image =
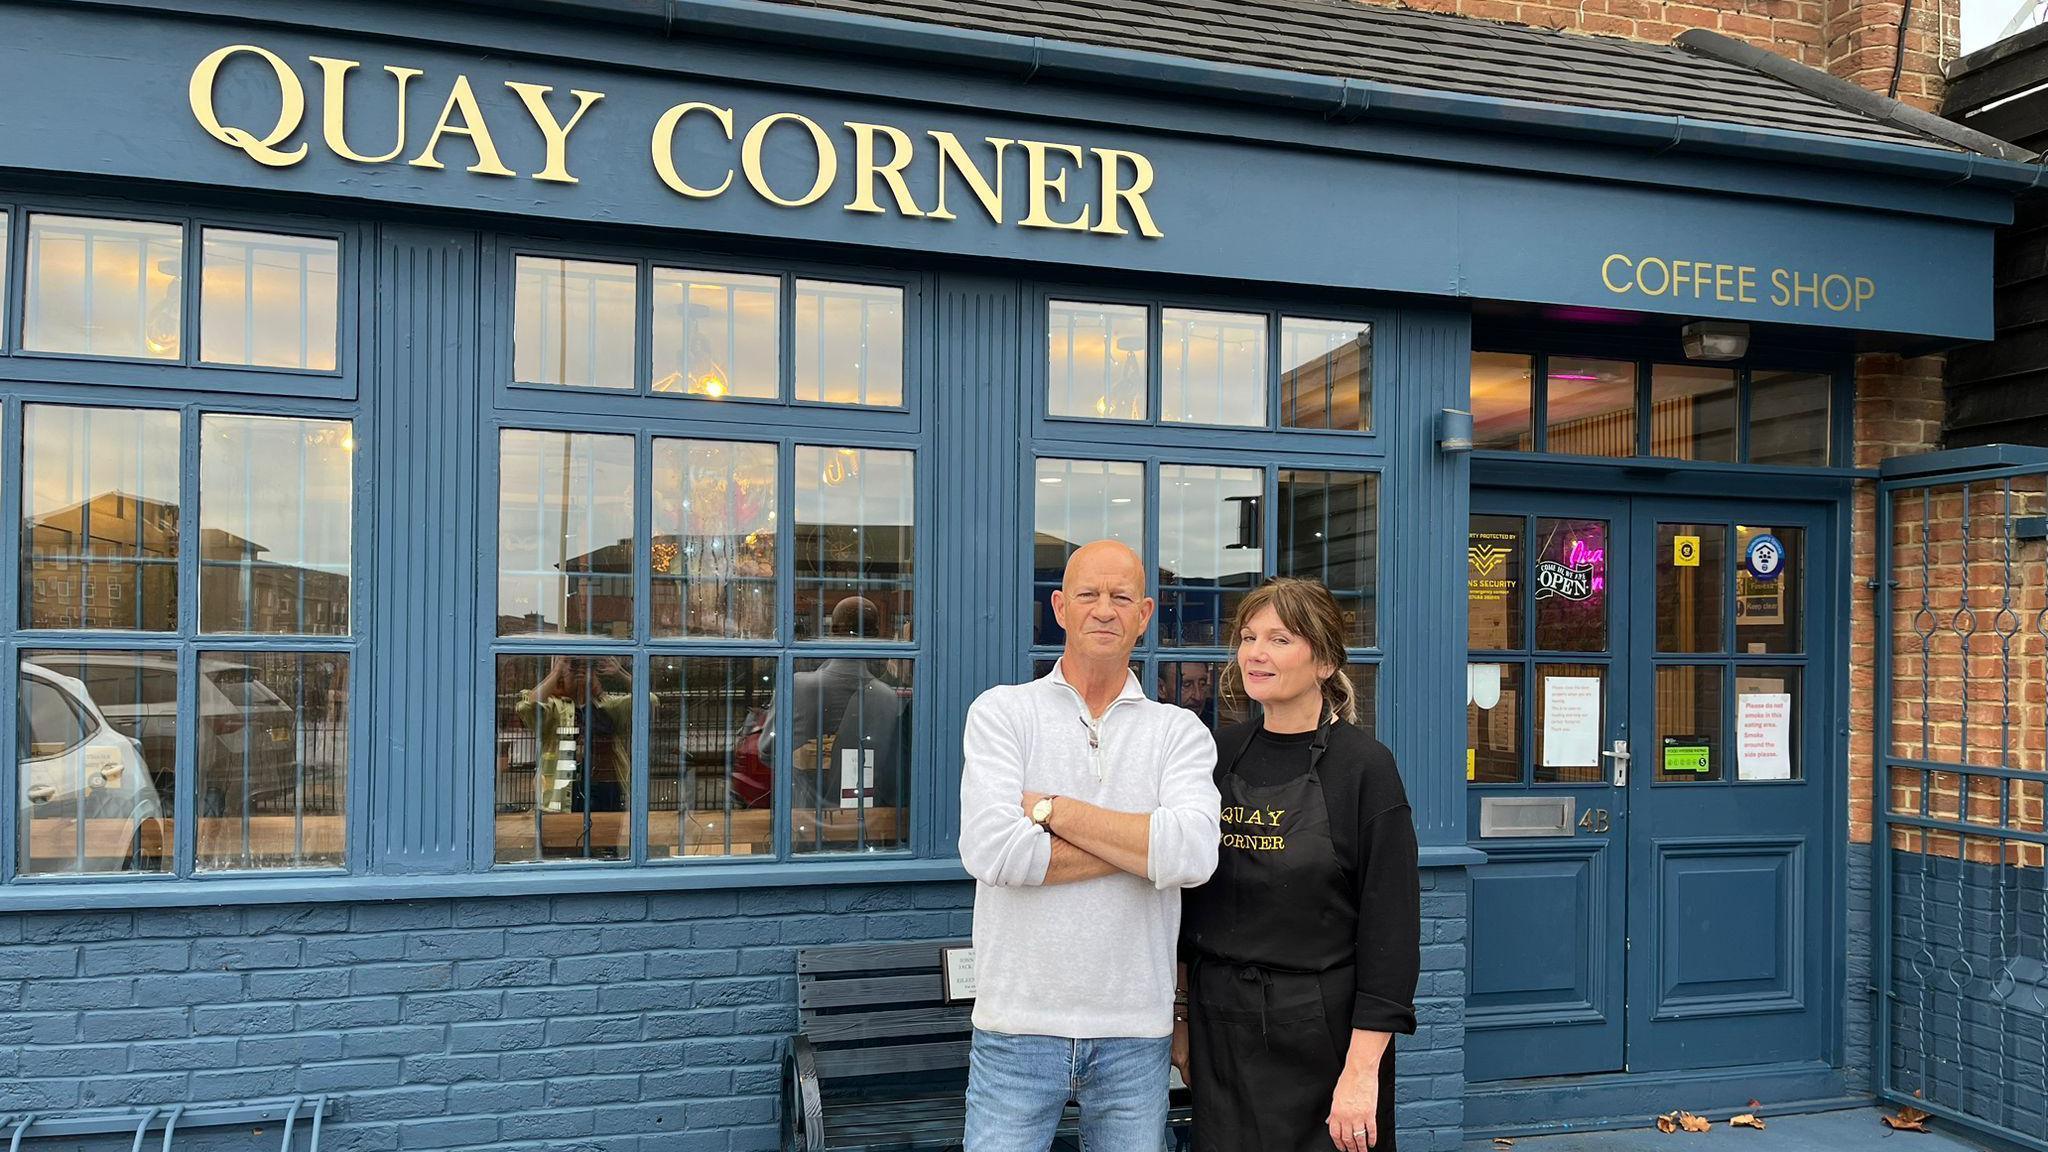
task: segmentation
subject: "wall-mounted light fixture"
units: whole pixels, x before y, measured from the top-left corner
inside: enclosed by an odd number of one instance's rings
[[[1471,451],[1473,447],[1474,417],[1469,411],[1445,409],[1439,412],[1436,419],[1436,437],[1439,450],[1447,453]]]
[[[1696,321],[1684,326],[1681,331],[1684,356],[1690,360],[1720,361],[1740,359],[1747,353],[1750,335],[1749,325],[1743,322],[1727,321]]]

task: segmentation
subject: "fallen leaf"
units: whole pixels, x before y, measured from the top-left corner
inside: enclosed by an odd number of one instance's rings
[[[1926,1132],[1931,1130],[1925,1125],[1931,1114],[1915,1108],[1902,1106],[1896,1115],[1886,1115],[1881,1117],[1881,1121],[1893,1130]]]
[[[1760,1130],[1765,1129],[1765,1123],[1753,1114],[1745,1113],[1731,1117],[1730,1127],[1748,1127]]]
[[[1711,1130],[1712,1125],[1710,1121],[1704,1117],[1682,1111],[1678,1114],[1680,1126],[1687,1132],[1694,1133],[1707,1132]]]
[[[1492,1144],[1496,1152],[1506,1152],[1514,1147],[1516,1141],[1512,1138],[1503,1137],[1493,1138]]]
[[[1655,1122],[1658,1129],[1665,1134],[1671,1134],[1678,1130],[1678,1114],[1677,1112],[1657,1116]]]

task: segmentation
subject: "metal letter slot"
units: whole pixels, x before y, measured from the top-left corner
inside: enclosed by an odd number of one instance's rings
[[[1482,797],[1480,811],[1480,837],[1485,838],[1536,837],[1572,837],[1575,833],[1576,798],[1566,795],[1553,797]]]

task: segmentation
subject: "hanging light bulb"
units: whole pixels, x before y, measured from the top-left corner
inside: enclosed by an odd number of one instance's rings
[[[150,356],[176,358],[179,349],[181,321],[181,279],[177,258],[168,258],[157,262],[156,269],[165,279],[163,291],[148,314],[144,336],[146,350]]]

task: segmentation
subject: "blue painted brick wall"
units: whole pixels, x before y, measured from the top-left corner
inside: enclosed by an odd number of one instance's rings
[[[1900,851],[1891,857],[1892,914],[1891,1049],[1889,1054],[1891,1087],[1902,1094],[1923,1093],[1925,1098],[1991,1124],[2037,1138],[2048,1131],[2048,880],[2041,869],[1970,863]]]
[[[414,1149],[733,1152],[777,1148],[780,1056],[796,1021],[794,951],[806,945],[966,936],[971,931],[971,885],[934,885],[277,906],[224,909],[0,915],[0,1114],[225,1101],[321,1092],[336,1097],[339,1117],[323,1134],[323,1152],[409,1152]],[[1467,890],[1463,870],[1426,872],[1419,1034],[1400,1038],[1398,1098],[1404,1150],[1450,1152],[1460,1147]],[[244,1152],[259,1145],[246,1131],[194,1134],[193,1152]],[[126,1148],[126,1141],[35,1141],[38,1152]]]

